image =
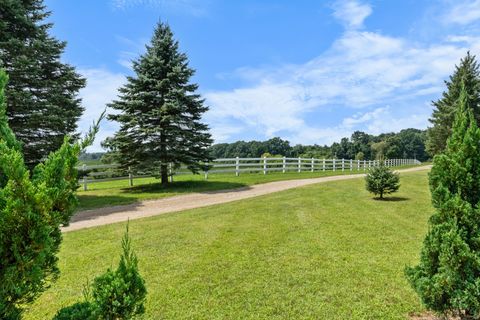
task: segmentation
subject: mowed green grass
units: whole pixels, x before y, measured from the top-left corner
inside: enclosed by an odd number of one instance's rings
[[[193,175],[193,174],[174,176],[174,182],[165,187],[160,184],[158,179],[152,178],[142,178],[134,179],[134,187],[128,187],[128,180],[120,180],[92,183],[88,185],[88,190],[84,192],[81,186],[78,193],[79,199],[79,210],[91,209],[116,205],[122,205],[134,203],[144,200],[158,199],[193,192],[203,192],[232,189],[250,186],[256,184],[284,180],[315,178],[325,176],[359,173],[365,173],[362,171],[336,170],[338,171],[292,172],[283,173],[279,172],[271,172],[265,175],[262,173],[242,173],[237,177],[234,173],[226,174],[210,174],[208,180],[205,180],[203,174]],[[407,165],[400,168],[407,168]]]
[[[140,272],[145,278],[148,291],[145,319],[405,319],[409,313],[423,311],[419,300],[404,278],[404,266],[416,263],[423,238],[427,228],[427,220],[432,212],[426,171],[401,174],[401,190],[389,201],[374,200],[364,189],[364,179],[331,182],[294,189],[256,198],[221,205],[130,221],[130,231],[134,248],[138,256]],[[66,233],[59,257],[61,275],[57,282],[30,307],[25,319],[50,319],[58,309],[81,299],[83,285],[110,267],[116,267],[119,258],[121,237],[125,229],[125,223],[116,224]]]

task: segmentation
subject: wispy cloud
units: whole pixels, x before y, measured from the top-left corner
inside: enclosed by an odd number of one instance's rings
[[[457,24],[462,25],[466,25],[474,22],[480,20],[480,0],[458,0],[453,2],[449,8],[448,8],[444,18],[444,22]]]
[[[366,18],[372,13],[372,9],[370,5],[359,1],[353,0],[339,0],[334,3],[333,6],[334,11],[333,16],[337,19],[342,22],[345,27],[351,29],[357,29],[363,27],[363,23]]]
[[[126,80],[124,74],[114,73],[105,69],[87,68],[78,70],[82,75],[87,78],[87,86],[78,93],[82,99],[82,104],[85,108],[85,111],[79,123],[79,131],[85,133],[93,122],[97,119],[106,107],[106,105],[117,97],[118,88],[124,84]],[[116,124],[104,120],[102,124],[99,132],[96,137],[94,145],[88,148],[91,151],[100,151],[101,149],[100,142],[104,140],[107,136],[112,136],[118,127]]]
[[[155,9],[159,9],[175,13],[186,14],[198,17],[205,16],[208,12],[207,8],[209,3],[208,1],[196,0],[111,0],[113,7],[117,9],[124,10],[131,8],[140,6],[144,6]]]
[[[454,66],[469,49],[474,53],[480,51],[480,39],[471,36],[467,38],[448,38],[441,42],[429,44],[417,43],[403,38],[390,36],[377,32],[357,30],[371,11],[368,5],[350,1],[341,3],[343,9],[335,9],[334,16],[347,26],[343,35],[335,41],[327,51],[304,64],[276,66],[271,68],[240,68],[235,73],[250,81],[250,85],[232,90],[212,91],[206,93],[207,102],[212,106],[206,118],[214,129],[226,121],[240,125],[244,134],[254,132],[259,136],[268,137],[280,135],[296,143],[328,143],[357,129],[367,130],[372,133],[396,130],[408,127],[426,128],[431,108],[429,104],[432,95],[439,95],[443,89],[443,82],[453,70]],[[337,114],[354,114],[325,127],[313,124],[310,117],[334,116],[330,110]],[[217,141],[228,140],[228,133],[215,137]]]
[[[132,61],[138,59],[141,54],[145,51],[145,45],[148,41],[147,39],[133,40],[126,37],[117,35],[116,38],[118,42],[122,44],[125,49],[120,52],[117,61],[120,65],[128,69],[132,69]]]

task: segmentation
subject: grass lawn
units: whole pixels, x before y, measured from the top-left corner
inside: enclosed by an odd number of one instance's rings
[[[318,177],[336,175],[358,173],[364,173],[364,171],[347,171],[336,170],[338,171],[294,172],[288,172],[284,174],[279,172],[268,173],[267,175],[260,173],[244,173],[237,177],[234,173],[226,174],[211,174],[206,182],[203,175],[180,175],[174,177],[174,182],[165,187],[160,184],[158,179],[152,178],[140,178],[134,180],[134,187],[128,187],[128,180],[120,180],[94,183],[88,184],[88,190],[84,191],[80,188],[78,193],[79,197],[79,210],[89,209],[117,205],[131,204],[142,200],[155,199],[178,195],[184,193],[214,191],[238,188],[268,182],[284,180],[313,178]],[[404,166],[403,168],[413,167],[411,166]]]
[[[401,191],[388,201],[374,200],[364,189],[364,179],[331,182],[294,189],[252,199],[132,221],[130,227],[133,244],[139,259],[140,270],[146,281],[148,292],[145,319],[405,319],[410,312],[423,311],[419,301],[403,276],[404,267],[415,263],[427,228],[426,222],[432,212],[426,171],[401,174]],[[120,241],[126,225],[121,223],[66,233],[59,257],[61,275],[57,282],[37,300],[27,313],[25,319],[50,319],[58,309],[81,299],[83,285],[110,267],[116,267],[120,252]]]

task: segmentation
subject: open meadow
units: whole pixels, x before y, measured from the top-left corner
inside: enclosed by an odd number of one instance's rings
[[[294,189],[252,199],[138,220],[130,221],[130,233],[139,261],[140,272],[144,276],[148,290],[145,319],[405,319],[409,313],[423,310],[419,300],[404,277],[404,267],[416,263],[427,225],[427,220],[432,212],[426,171],[401,174],[402,184],[400,192],[384,201],[375,200],[364,190],[364,179],[331,182]],[[119,240],[125,229],[124,222],[110,225],[66,233],[59,256],[61,275],[58,281],[29,308],[26,319],[45,319],[53,316],[58,309],[81,299],[83,286],[108,268],[116,266],[120,250]]]

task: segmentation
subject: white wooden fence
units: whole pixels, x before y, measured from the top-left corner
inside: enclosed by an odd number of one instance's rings
[[[284,173],[290,171],[300,172],[329,171],[366,171],[373,167],[381,165],[379,160],[326,159],[304,158],[290,158],[286,157],[280,158],[236,158],[215,159],[212,163],[208,164],[209,169],[203,173],[206,180],[209,174],[222,173],[234,173],[238,176],[242,173],[254,173],[263,172],[264,175],[270,172],[280,172]],[[87,191],[89,183],[106,181],[123,180],[128,179],[130,186],[133,186],[133,180],[136,178],[153,177],[151,174],[143,174],[135,175],[131,170],[114,172],[120,167],[117,163],[109,165],[84,165],[77,168],[80,172],[84,172],[84,177],[78,182],[83,185],[83,189]],[[415,159],[386,159],[383,163],[389,167],[393,167],[411,165],[418,165],[422,163]],[[176,171],[170,170],[170,178],[173,182],[173,175],[191,174],[186,167],[182,167]],[[108,169],[105,171],[98,171],[103,169]],[[117,176],[120,173],[124,173]]]

